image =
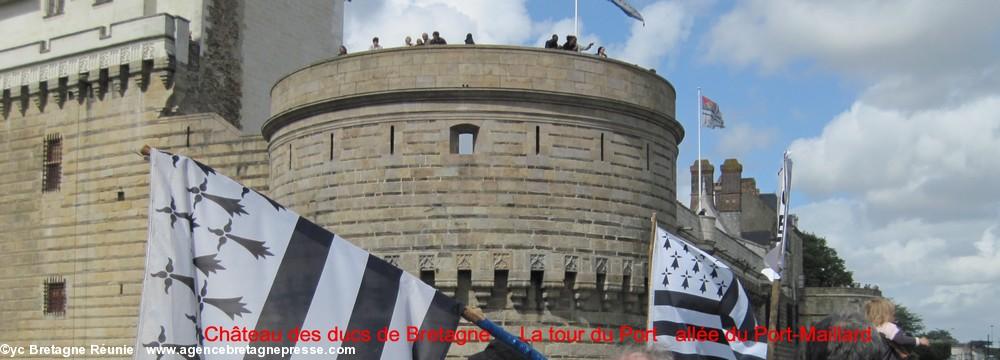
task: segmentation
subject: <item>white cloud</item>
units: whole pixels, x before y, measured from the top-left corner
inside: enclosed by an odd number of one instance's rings
[[[639,10],[647,20],[645,26],[639,22],[633,22],[628,40],[624,45],[616,46],[609,46],[609,55],[648,68],[654,68],[683,41],[689,37],[695,12],[678,2],[664,1],[658,1]]]
[[[716,151],[718,156],[726,158],[738,158],[756,150],[762,149],[768,147],[773,141],[776,135],[776,130],[769,128],[755,128],[746,123],[738,123],[731,126],[727,126],[724,131],[720,131],[719,140]]]
[[[488,0],[449,1],[445,0],[368,0],[346,3],[345,44],[351,52],[367,50],[373,37],[378,36],[382,45],[388,47],[402,46],[407,35],[416,39],[423,32],[439,31],[449,43],[461,43],[466,33],[472,33],[478,44],[492,44],[540,46],[553,34],[559,34],[561,42],[565,40],[565,35],[573,32],[573,18],[533,20],[526,11],[525,0],[496,1]],[[584,20],[580,22],[581,44],[596,43],[589,53],[595,53],[598,46],[606,46],[611,57],[646,67],[655,67],[683,41],[689,36],[693,13],[698,12],[673,1],[657,1],[640,10],[647,20],[645,28],[638,22],[634,22],[625,43],[604,44],[598,35],[587,32]]]
[[[709,59],[739,66],[758,64],[765,70],[775,70],[795,60],[813,61],[829,68],[850,73],[883,76],[887,73],[907,72],[924,73],[938,71],[945,66],[959,67],[978,66],[991,61],[996,53],[995,42],[1000,16],[1000,3],[988,0],[970,1],[957,4],[952,2],[899,0],[855,2],[790,0],[786,1],[751,0],[739,3],[713,26],[706,39],[705,48]],[[993,42],[993,48],[983,48]]]
[[[1000,122],[1000,94],[977,99],[954,108],[923,110],[910,113],[876,108],[860,102],[833,119],[817,137],[794,140],[790,147],[796,166],[795,183],[797,188],[821,196],[847,192],[855,194],[869,205],[871,214],[878,217],[906,215],[946,219],[977,214],[1000,208],[1000,188],[994,185],[1000,174]]]
[[[1000,294],[1000,241],[997,235],[1000,224],[1000,212],[985,216],[947,221],[927,220],[916,218],[899,218],[884,224],[871,223],[867,204],[863,201],[837,197],[792,209],[800,218],[800,228],[824,236],[844,260],[858,282],[878,284],[885,295],[891,297],[922,316],[928,328],[955,329],[955,334],[966,341],[976,334],[970,326],[980,326],[980,315],[995,307],[995,300]]]
[[[442,0],[389,0],[375,1],[368,0],[346,3],[345,41],[350,51],[368,50],[372,37],[378,36],[383,46],[402,46],[407,35],[416,39],[421,33],[437,31],[450,43],[462,44],[466,33],[472,33],[477,43],[494,44],[519,44],[530,39],[532,28],[532,23],[522,0],[499,1],[479,0],[452,1]]]

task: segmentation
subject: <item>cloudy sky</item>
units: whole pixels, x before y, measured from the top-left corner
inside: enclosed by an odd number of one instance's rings
[[[991,323],[1000,331],[1000,55],[1000,2],[990,0],[957,2],[921,0],[847,1],[673,1],[631,0],[646,18],[645,26],[625,16],[606,0],[580,0],[580,26],[583,40],[608,47],[610,56],[656,69],[678,89],[677,116],[688,130],[678,162],[678,197],[686,199],[690,191],[688,169],[696,157],[695,120],[697,87],[720,104],[728,126],[723,130],[705,130],[702,152],[715,164],[728,157],[737,157],[745,164],[745,176],[756,177],[763,191],[774,191],[782,151],[789,148],[795,161],[793,205],[802,229],[826,237],[846,261],[858,282],[879,284],[884,293],[923,316],[928,327],[950,330],[961,340],[983,339]],[[372,36],[380,36],[385,46],[401,46],[404,36],[439,30],[449,42],[458,43],[471,31],[479,43],[540,46],[549,35],[573,32],[573,0],[363,0],[346,3],[345,41],[350,50],[366,49]]]

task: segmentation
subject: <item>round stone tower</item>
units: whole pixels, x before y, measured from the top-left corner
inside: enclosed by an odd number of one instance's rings
[[[646,261],[652,212],[664,227],[676,225],[675,163],[683,129],[674,117],[676,93],[672,85],[651,71],[618,61],[559,50],[503,46],[460,45],[399,48],[357,53],[318,63],[284,77],[272,89],[271,117],[262,129],[269,146],[272,197],[334,232],[418,276],[464,302],[484,308],[489,316],[514,332],[543,329],[548,340],[548,328],[578,329],[626,325],[644,328]],[[589,335],[582,344],[539,343],[540,350],[582,358],[602,356],[608,345],[589,344]],[[452,348],[455,355],[477,351],[483,343]]]

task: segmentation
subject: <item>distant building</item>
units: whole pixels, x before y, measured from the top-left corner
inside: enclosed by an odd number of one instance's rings
[[[956,344],[951,347],[951,360],[988,360],[986,350],[986,348],[982,346],[974,346],[978,344],[971,343]]]

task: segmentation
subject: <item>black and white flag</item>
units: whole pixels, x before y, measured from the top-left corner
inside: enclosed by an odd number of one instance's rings
[[[447,331],[456,329],[459,315],[458,303],[412,276],[305,219],[263,195],[189,158],[151,149],[151,178],[148,245],[135,358],[150,359],[338,358],[343,359],[442,359],[448,350],[449,342],[406,342],[407,329]],[[399,330],[402,341],[376,341],[377,331],[384,328]],[[308,341],[290,335],[297,329],[319,330],[321,338]],[[256,331],[256,339],[242,339],[223,336],[223,331]],[[318,353],[336,348],[353,348],[353,354]],[[285,350],[286,354],[259,355],[261,351]],[[179,353],[164,353],[165,349],[173,349]],[[200,347],[199,354],[189,353]]]
[[[728,266],[680,238],[657,227],[651,262],[651,287],[649,303],[650,328],[655,330],[656,340],[652,345],[672,352],[676,359],[746,359],[759,360],[766,359],[767,343],[753,341],[754,329],[757,323],[748,297],[739,280]],[[683,331],[693,337],[691,330],[703,332],[698,335],[714,334],[716,341],[678,337],[679,332]],[[745,333],[750,337],[736,338]],[[727,332],[733,335],[727,339]]]
[[[788,152],[784,152],[782,167],[779,171],[780,184],[779,185],[777,209],[778,213],[777,220],[777,235],[779,240],[775,247],[768,252],[765,257],[765,263],[766,267],[761,272],[772,282],[780,279],[784,268],[784,256],[786,245],[789,209],[792,168],[792,162]]]

